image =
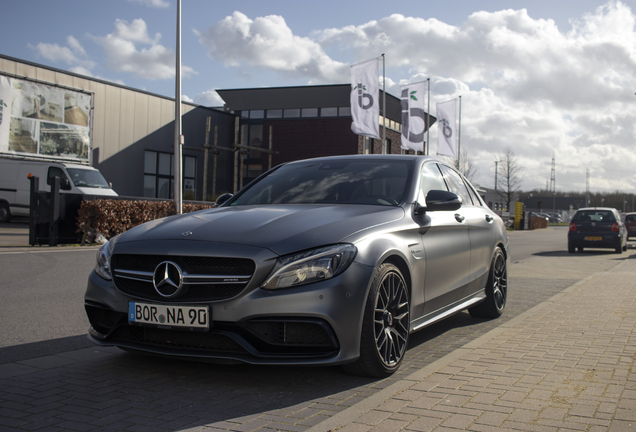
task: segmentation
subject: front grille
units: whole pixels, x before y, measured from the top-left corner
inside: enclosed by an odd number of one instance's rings
[[[246,356],[266,357],[273,356],[328,356],[336,354],[339,349],[339,343],[330,325],[322,320],[295,318],[253,320],[243,323],[215,322],[209,331],[195,331],[155,328],[128,324],[126,314],[88,305],[86,309],[94,329],[106,336],[105,340],[115,345],[135,347],[160,347],[168,349],[196,351],[211,357],[230,354],[237,355],[242,358]]]
[[[240,345],[230,338],[221,334],[205,332],[198,332],[178,331],[125,325],[116,329],[112,336],[112,341],[117,342],[127,342],[137,344],[141,344],[159,347],[169,347],[179,349],[188,349],[200,351],[241,353],[247,353]]]
[[[214,257],[115,254],[112,259],[113,279],[116,286],[119,290],[132,296],[144,299],[166,302],[197,302],[225,300],[239,295],[247,285],[255,270],[255,263],[249,259]],[[168,298],[161,295],[156,291],[152,281],[153,274],[157,266],[164,261],[171,261],[180,267],[183,273],[183,289],[177,296]]]

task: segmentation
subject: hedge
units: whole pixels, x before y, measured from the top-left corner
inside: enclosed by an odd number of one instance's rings
[[[105,238],[109,239],[145,222],[176,214],[174,201],[162,201],[97,199],[90,201],[83,201],[78,212],[77,222],[78,226],[77,232],[84,232],[84,238],[101,233]],[[213,208],[215,204],[203,204],[183,203],[183,214],[199,210]]]

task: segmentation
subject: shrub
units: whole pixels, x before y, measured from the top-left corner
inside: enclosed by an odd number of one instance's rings
[[[143,200],[137,201],[127,200],[98,199],[90,201],[83,201],[80,207],[77,220],[78,226],[77,232],[83,232],[85,236],[91,232],[98,232],[109,239],[143,223],[176,214],[174,201],[149,201]],[[187,213],[215,207],[211,204],[203,204],[183,203],[183,213]]]

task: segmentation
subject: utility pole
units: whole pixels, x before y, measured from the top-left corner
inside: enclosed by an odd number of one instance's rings
[[[498,171],[498,165],[499,161],[496,160],[495,163],[495,191],[497,191],[498,187],[498,181],[497,177]]]
[[[590,170],[588,167],[585,173],[585,207],[589,207],[590,205]]]
[[[553,151],[552,163],[551,172],[550,184],[549,191],[553,192],[554,194],[556,191],[555,171],[555,156]]]

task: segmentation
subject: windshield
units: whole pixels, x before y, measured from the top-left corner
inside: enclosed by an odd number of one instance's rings
[[[616,220],[612,212],[613,211],[595,210],[589,210],[585,211],[580,211],[576,213],[572,221],[573,222],[616,222]]]
[[[356,161],[350,160],[335,160],[333,161],[310,161],[285,165],[264,178],[237,198],[231,205],[296,204],[315,204],[319,203],[338,204],[364,204],[394,206],[401,202],[406,192],[407,179],[411,168],[409,163],[403,161],[369,160]]]
[[[105,188],[110,188],[109,184],[106,181],[99,171],[95,170],[80,169],[74,168],[67,168],[67,171],[70,176],[72,181],[75,186],[80,187]]]

